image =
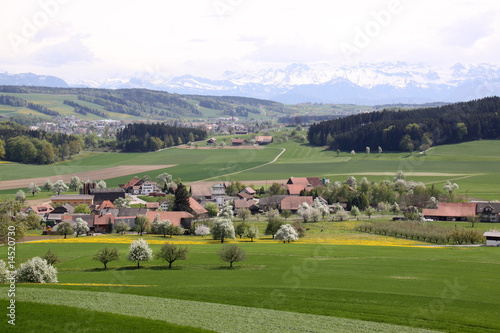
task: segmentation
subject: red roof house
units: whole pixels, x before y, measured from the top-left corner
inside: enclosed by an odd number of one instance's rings
[[[281,200],[281,210],[289,210],[293,212],[297,211],[300,205],[301,205],[305,202],[310,205],[312,206],[313,204],[313,197],[311,196],[287,196]]]
[[[422,212],[425,218],[430,218],[439,220],[460,221],[466,221],[468,216],[476,216],[476,203],[448,203],[440,202],[437,209],[423,209]]]
[[[186,229],[190,229],[192,220],[195,216],[187,212],[181,211],[150,211],[146,213],[146,217],[152,222],[158,213],[161,220],[169,220],[172,225],[181,226]]]

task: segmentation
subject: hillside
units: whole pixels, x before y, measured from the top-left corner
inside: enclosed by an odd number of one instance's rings
[[[172,94],[167,92],[142,89],[117,89],[66,88],[11,86],[0,86],[0,116],[10,116],[14,114],[30,114],[38,116],[54,117],[62,115],[70,116],[75,115],[82,119],[101,119],[108,118],[121,120],[126,119],[134,120],[145,119],[157,120],[176,119],[202,119],[234,116],[246,119],[278,116],[285,116],[286,112],[283,104],[266,100],[242,97],[229,97],[184,95]]]
[[[332,149],[340,149],[346,151],[365,151],[367,147],[375,151],[380,147],[386,151],[408,151],[419,150],[424,151],[435,145],[450,144],[483,139],[495,139],[500,137],[500,117],[498,113],[500,109],[500,97],[489,97],[483,99],[437,107],[422,108],[406,111],[382,111],[355,115],[335,120],[325,121],[311,126],[308,135],[309,141],[317,145],[328,145]]]

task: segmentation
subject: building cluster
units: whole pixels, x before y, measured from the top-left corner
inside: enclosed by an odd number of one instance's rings
[[[124,128],[125,124],[121,121],[108,119],[94,120],[84,120],[73,115],[71,116],[56,116],[52,122],[43,122],[29,128],[53,133],[56,132],[70,135],[73,134],[87,134],[94,133],[99,136],[108,135],[115,133],[120,129]]]

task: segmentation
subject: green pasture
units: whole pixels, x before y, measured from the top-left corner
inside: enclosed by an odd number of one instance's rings
[[[288,331],[288,321],[280,323],[278,318],[287,318],[287,312],[296,313],[295,317],[314,328],[312,318],[328,325],[328,331],[349,331],[342,328],[342,319],[369,321],[365,322],[349,322],[350,331],[401,331],[405,329],[379,325],[388,324],[450,332],[497,332],[500,326],[498,319],[500,293],[496,285],[500,253],[496,248],[476,247],[418,248],[407,247],[351,246],[274,243],[270,244],[241,242],[240,246],[247,252],[247,260],[239,263],[231,270],[216,256],[221,244],[187,245],[190,251],[187,261],[175,262],[172,270],[166,269],[165,264],[157,260],[145,262],[140,269],[135,269],[135,263],[126,261],[127,244],[107,244],[118,249],[123,260],[110,263],[108,271],[102,269],[101,264],[92,260],[92,255],[106,244],[57,243],[26,243],[16,245],[16,261],[20,263],[34,256],[41,256],[50,248],[64,261],[57,265],[59,272],[59,284],[47,285],[18,285],[20,318],[29,318],[37,309],[34,303],[54,304],[65,314],[76,317],[77,323],[83,320],[83,316],[74,314],[80,310],[97,311],[101,326],[115,319],[105,313],[123,314],[124,325],[130,320],[134,325],[143,324],[146,331],[157,324],[156,320],[163,320],[180,325],[188,323],[194,309],[205,309],[213,315],[207,319],[207,328],[223,331],[224,327],[213,327],[219,320],[231,319],[225,331],[240,331],[254,327],[261,328],[249,331]],[[170,306],[186,306],[184,317],[182,311],[158,317],[157,313]],[[281,311],[268,320],[268,326],[257,326],[260,316],[269,316],[267,309]],[[67,325],[66,316],[48,316],[61,325]],[[135,315],[128,305],[132,300],[139,302]],[[6,293],[2,292],[2,307],[6,302]],[[158,251],[161,245],[152,245],[153,252]],[[198,320],[193,318],[192,325],[197,327]],[[151,306],[138,306],[148,301]],[[7,259],[3,250],[0,258]],[[163,305],[159,311],[154,304]]]

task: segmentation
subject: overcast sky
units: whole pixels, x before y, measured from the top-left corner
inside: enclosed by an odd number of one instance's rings
[[[22,1],[0,0],[0,19],[2,30],[0,37],[0,70],[14,73],[29,72],[59,76],[64,79],[96,79],[131,76],[143,72],[174,76],[186,74],[215,78],[227,70],[239,71],[281,67],[291,63],[328,63],[334,66],[351,65],[360,62],[405,61],[415,63],[421,62],[442,66],[449,66],[457,62],[468,64],[485,62],[500,65],[500,5],[499,1],[441,0],[353,0],[349,1],[315,0],[151,0],[138,1],[120,0],[50,0]]]

